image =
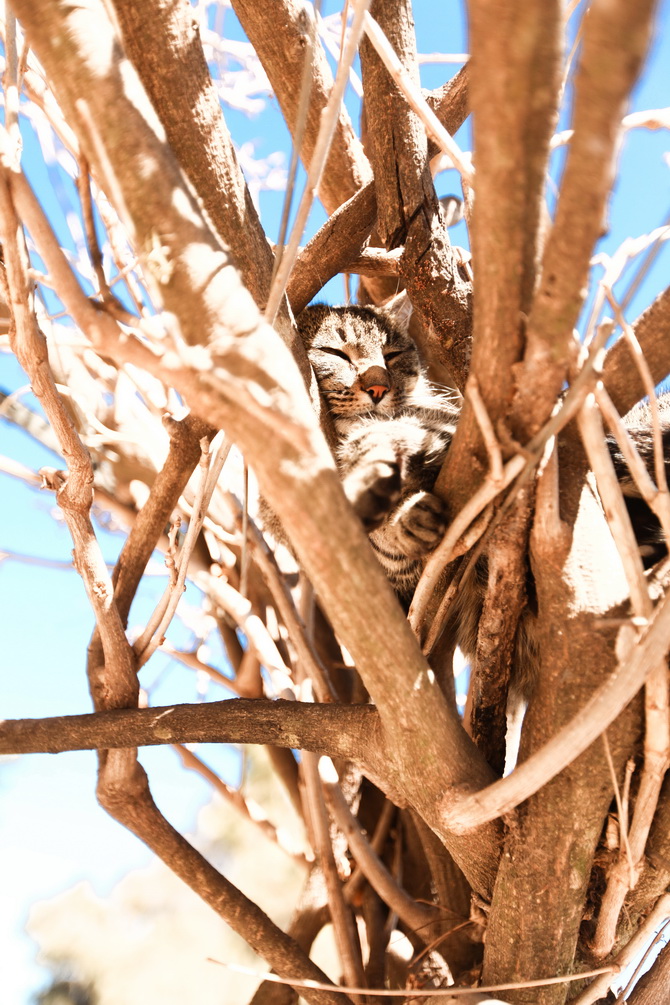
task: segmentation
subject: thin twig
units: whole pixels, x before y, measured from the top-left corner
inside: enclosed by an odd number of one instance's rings
[[[383,848],[397,808],[390,800],[386,799],[376,821],[374,833],[369,840],[369,845],[378,856]],[[348,900],[352,901],[366,878],[358,863],[349,878],[344,885],[344,893]]]
[[[648,247],[641,261],[635,274],[631,280],[620,302],[621,310],[625,311],[649,270],[654,260],[660,252],[663,239],[659,236]],[[661,228],[670,228],[670,212],[665,217]]]
[[[194,580],[212,599],[222,610],[229,614],[245,634],[248,645],[270,676],[277,694],[294,693],[291,669],[285,663],[265,624],[253,611],[251,602],[224,580],[208,573],[198,573]]]
[[[313,78],[314,51],[317,39],[316,30],[320,0],[316,0],[314,7],[314,14],[310,19],[309,31],[305,35],[307,43],[303,67],[296,120],[293,134],[291,156],[284,198],[271,280],[272,287],[283,256],[286,237],[297,172],[304,135],[307,125]]]
[[[237,964],[227,963],[208,957],[208,961],[237,973],[245,974],[254,978],[279,984],[288,984],[296,988],[310,988],[333,991],[349,995],[370,995],[393,998],[404,998],[408,1001],[414,998],[442,997],[448,1001],[450,997],[470,996],[508,990],[548,986],[568,983],[599,975],[605,975],[611,979],[620,971],[618,967],[604,967],[569,975],[565,975],[541,979],[475,987],[421,988],[414,991],[403,989],[368,988],[317,983],[313,981],[302,981],[282,978],[272,973],[260,974],[252,969]],[[570,1005],[576,1005],[576,1000]]]
[[[201,476],[192,515],[184,541],[177,560],[177,574],[176,581],[168,587],[147,626],[134,647],[139,666],[144,665],[162,642],[168,627],[175,613],[184,588],[190,559],[202,527],[214,489],[231,448],[231,444],[222,439],[210,464],[210,446],[208,438],[204,437],[201,441]]]
[[[616,440],[630,470],[631,476],[638,488],[641,496],[660,521],[665,541],[670,541],[670,494],[659,491],[653,481],[635,446],[634,442],[603,384],[598,382],[595,389],[596,400],[600,409]]]
[[[344,896],[343,887],[337,869],[331,840],[329,820],[322,789],[318,755],[305,751],[302,759],[312,830],[315,837],[319,859],[326,883],[332,923],[341,966],[346,984],[362,987],[365,983],[365,977],[358,938],[351,909]]]
[[[239,592],[244,596],[248,596],[248,575],[249,563],[248,540],[249,514],[249,473],[248,466],[245,461],[243,468],[243,488],[242,511],[242,547],[240,559],[240,579]]]
[[[58,392],[50,369],[44,336],[39,331],[30,298],[30,281],[22,227],[17,215],[13,199],[13,186],[18,174],[12,171],[3,156],[0,172],[0,229],[8,288],[5,298],[12,305],[15,330],[11,336],[15,354],[26,372],[59,441],[60,449],[68,467],[67,472],[43,469],[45,484],[54,489],[73,539],[75,563],[84,583],[99,629],[105,656],[105,665],[99,669],[100,700],[116,707],[130,707],[137,703],[138,687],[135,663],[114,599],[112,582],[91,523],[90,508],[92,503],[93,472],[90,457],[81,441]]]
[[[18,167],[21,155],[22,143],[19,125],[19,63],[17,49],[17,21],[9,5],[6,5],[5,29],[4,35],[6,63],[3,78],[5,117],[5,128],[8,134],[10,145],[12,166]]]
[[[77,186],[79,193],[89,256],[97,279],[99,292],[103,301],[110,298],[111,293],[103,267],[103,258],[96,232],[91,193],[88,162],[82,153],[79,157],[79,170],[77,178]]]
[[[438,907],[419,903],[404,890],[393,877],[375,851],[349,806],[342,792],[334,766],[329,759],[322,758],[320,762],[320,772],[328,802],[337,824],[344,834],[351,852],[364,875],[375,891],[409,928],[413,930],[426,942],[434,936],[434,926],[444,920]]]
[[[465,390],[465,394],[469,399],[482,435],[489,458],[490,468],[489,474],[494,483],[501,483],[503,478],[503,468],[502,453],[485,404],[479,389],[479,385],[476,376],[472,373],[468,379]]]
[[[169,583],[143,631],[133,646],[140,667],[145,664],[162,642],[167,628],[176,610],[184,588],[186,572],[188,563],[176,558],[176,540],[180,527],[180,520],[170,528],[169,538],[171,546],[165,560],[170,573]],[[199,493],[200,500],[205,490],[209,460],[209,442],[205,440],[201,447]],[[194,543],[189,542],[189,556]],[[185,538],[183,546],[185,549],[187,541]],[[188,527],[194,526],[195,520]]]
[[[312,681],[318,701],[336,701],[337,697],[326,667],[320,659],[310,641],[305,625],[298,612],[275,559],[258,528],[253,521],[249,519],[247,531],[248,540],[256,563],[269,588],[278,611],[286,627],[303,670]],[[230,497],[231,504],[239,506],[234,497]],[[238,523],[242,520],[238,509]]]
[[[670,501],[666,474],[663,441],[657,397],[653,378],[639,342],[632,327],[625,319],[622,312],[611,291],[607,290],[608,299],[614,311],[639,372],[646,393],[649,399],[649,405],[651,413],[654,445],[655,470],[657,486],[660,494]]]
[[[627,1000],[629,992],[634,987],[641,972],[646,965],[650,955],[658,944],[664,938],[667,927],[670,922],[666,921],[647,948],[626,985],[619,994],[615,1000],[614,1005],[621,1005]]]
[[[631,597],[633,615],[649,619],[652,611],[652,604],[644,574],[644,570],[631,521],[605,440],[601,419],[595,401],[595,396],[592,392],[587,397],[577,418],[580,433],[597,486],[604,506],[605,514],[621,558]]]
[[[624,850],[629,867],[631,887],[634,883],[635,867],[628,837],[628,814],[625,810],[613,761],[607,731],[604,730],[602,736],[604,750],[619,815],[619,835],[620,847]]]
[[[195,653],[181,651],[174,647],[169,641],[165,640],[159,647],[159,650],[199,674],[205,674],[215,683],[243,697],[241,692],[235,680],[228,677],[215,668],[199,659]]]

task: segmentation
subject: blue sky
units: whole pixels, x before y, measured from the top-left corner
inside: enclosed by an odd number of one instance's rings
[[[96,765],[93,753],[73,753],[54,756],[31,756],[0,762],[0,939],[9,950],[10,964],[0,967],[0,1001],[21,1004],[44,983],[45,973],[34,963],[34,947],[21,934],[31,902],[54,895],[79,880],[89,879],[99,893],[106,893],[123,872],[148,861],[150,855],[139,842],[97,807],[94,793]],[[75,571],[56,571],[7,559],[0,563],[0,606],[3,629],[3,657],[0,678],[1,714],[8,719],[90,711],[85,675],[85,654],[93,623],[80,579]],[[667,132],[637,131],[626,136],[620,160],[620,174],[611,204],[609,233],[603,238],[602,249],[612,251],[625,237],[646,233],[661,223],[670,209]],[[0,549],[69,562],[72,548],[66,526],[54,516],[54,498],[0,473],[3,498]],[[174,752],[156,748],[141,752],[159,805],[176,825],[187,832],[193,827],[197,808],[211,796],[208,787],[195,774],[181,771]],[[464,52],[467,46],[459,1],[414,0],[419,52]],[[643,77],[634,94],[633,108],[656,108],[670,105],[670,0],[662,0],[659,10],[657,37]],[[258,157],[280,149],[289,155],[288,135],[272,98],[265,112],[252,119],[230,110],[225,116],[237,144],[255,140]],[[68,179],[58,181],[56,172],[41,165],[36,144],[26,129],[25,167],[64,241],[68,231],[55,199],[77,203]],[[144,684],[164,675],[153,697],[154,703],[197,700],[194,678],[186,671],[170,668],[166,657],[157,654],[144,672]],[[34,469],[60,461],[5,420],[0,421],[0,452]],[[668,283],[670,258],[666,247],[631,305],[628,316],[633,319]],[[271,240],[277,239],[281,194],[263,191],[260,196],[261,217]],[[23,387],[27,381],[10,355],[0,354],[0,385],[5,391]],[[228,779],[234,782],[238,761],[223,749],[212,748],[199,752]],[[153,577],[145,586],[130,623],[137,624],[159,594],[160,580]],[[433,88],[453,74],[457,66],[423,65],[422,84]],[[120,536],[100,530],[105,557],[112,563],[122,542]],[[447,172],[438,179],[439,195],[459,191],[455,172]],[[324,294],[334,303],[343,297],[341,280],[334,280]],[[324,213],[316,206],[309,221],[307,237],[323,222]],[[226,31],[240,38],[233,13],[226,13]],[[346,99],[356,123],[358,113],[355,95]],[[207,699],[229,696],[212,685]],[[467,127],[458,138],[464,148],[469,146]],[[454,232],[455,243],[464,243],[462,228]],[[336,3],[326,2],[325,14],[338,9]]]

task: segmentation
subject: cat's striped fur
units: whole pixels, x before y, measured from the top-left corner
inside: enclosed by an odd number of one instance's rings
[[[307,308],[299,317],[298,325],[327,408],[333,420],[337,436],[336,455],[346,493],[369,533],[372,546],[400,598],[408,603],[420,575],[425,555],[439,542],[447,523],[442,501],[431,492],[450,443],[460,410],[452,398],[429,385],[414,341],[385,311],[366,307],[331,307],[317,305]]]
[[[301,312],[298,326],[337,434],[336,457],[346,492],[369,533],[372,546],[401,600],[409,602],[427,554],[439,541],[447,524],[442,501],[431,492],[450,443],[459,414],[457,399],[430,386],[414,342],[393,316],[378,308],[314,305]],[[613,438],[607,440],[646,567],[655,563],[667,553],[658,521],[643,501]],[[481,582],[465,591],[458,632],[460,645],[470,652],[474,646],[483,585],[483,567],[479,569]],[[648,468],[653,474],[653,444],[648,406],[637,406],[625,418],[627,428]],[[664,453],[670,478],[670,394],[660,397]]]

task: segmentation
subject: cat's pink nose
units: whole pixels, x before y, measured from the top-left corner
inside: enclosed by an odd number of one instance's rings
[[[363,389],[375,402],[381,401],[391,386],[390,378],[387,370],[380,366],[372,366],[361,375],[360,382]]]

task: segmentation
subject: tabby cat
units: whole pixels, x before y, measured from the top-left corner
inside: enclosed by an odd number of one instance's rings
[[[403,603],[408,604],[419,577],[425,555],[433,549],[444,534],[446,519],[443,502],[431,492],[455,429],[459,411],[452,397],[430,387],[414,341],[386,311],[365,307],[331,307],[316,304],[303,311],[297,323],[337,435],[336,457],[346,494],[363,523],[379,561]]]
[[[347,495],[368,532],[373,549],[402,602],[408,606],[426,556],[437,544],[445,531],[446,515],[442,501],[431,492],[452,438],[459,413],[456,395],[435,390],[428,381],[414,341],[389,313],[374,307],[313,305],[302,312],[297,322],[323,398],[334,422],[337,438],[336,457]],[[607,440],[635,530],[645,567],[652,565],[667,553],[658,521],[641,498],[613,438]],[[627,428],[649,469],[653,472],[653,445],[648,407],[639,405],[626,416]],[[470,650],[476,637],[477,611],[472,596],[459,613],[461,645]],[[670,394],[660,397],[666,465],[670,473]]]

